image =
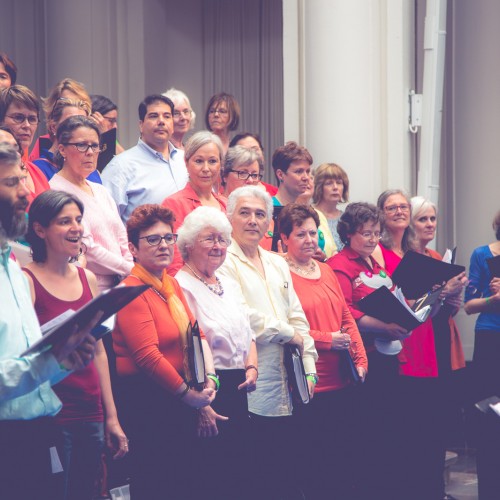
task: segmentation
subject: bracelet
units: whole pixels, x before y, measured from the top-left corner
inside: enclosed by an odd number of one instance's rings
[[[190,390],[189,384],[188,386],[186,383],[186,388],[180,393],[177,395],[179,399],[183,399],[187,394]]]
[[[308,380],[312,382],[316,385],[318,383],[319,379],[319,378],[316,373],[309,373],[305,375],[307,379]]]
[[[245,372],[246,372],[251,369],[254,369],[257,373],[257,377],[259,373],[259,372],[256,366],[254,365],[248,365],[247,367],[246,365]]]
[[[489,306],[490,304],[490,297],[485,297],[486,305]]]
[[[214,382],[216,386],[215,390],[218,391],[220,387],[220,381],[218,375],[217,375],[213,373],[207,373],[206,376],[208,378],[214,381]]]
[[[59,363],[59,367],[61,371],[67,372],[71,372],[72,370],[67,368],[63,363]]]

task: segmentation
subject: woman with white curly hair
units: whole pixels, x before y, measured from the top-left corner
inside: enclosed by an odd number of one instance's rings
[[[203,461],[212,470],[207,470],[214,498],[231,498],[235,491],[240,491],[247,472],[241,466],[249,449],[248,436],[248,414],[247,393],[255,390],[258,373],[255,337],[250,325],[248,312],[238,300],[236,285],[231,278],[219,276],[215,273],[225,260],[227,248],[231,242],[231,224],[222,212],[212,207],[198,207],[186,217],[178,232],[178,247],[185,264],[176,276],[188,303],[205,335],[212,352],[216,373],[208,375],[216,379],[217,397],[210,406],[201,409],[199,413],[199,434],[205,437],[218,436],[209,442],[210,449],[206,449],[208,459]],[[225,481],[215,481],[218,471],[224,471]]]
[[[188,96],[183,92],[172,87],[162,94],[171,99],[174,105],[173,117],[174,125],[174,130],[170,137],[171,141],[177,149],[184,150],[184,137],[188,131],[193,129],[194,127],[196,115],[191,106]]]

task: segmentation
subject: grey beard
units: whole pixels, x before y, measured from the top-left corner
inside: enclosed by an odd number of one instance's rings
[[[0,222],[0,246],[2,246],[9,240],[16,240],[24,236],[26,232],[27,228],[27,219],[24,213],[19,216],[14,216],[12,219],[11,224],[9,228],[4,228]]]

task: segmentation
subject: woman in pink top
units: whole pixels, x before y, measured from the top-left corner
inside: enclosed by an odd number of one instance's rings
[[[96,123],[83,116],[72,116],[59,125],[56,135],[58,143],[58,156],[62,163],[62,168],[50,181],[51,188],[65,191],[79,197],[85,206],[85,215],[83,220],[84,232],[82,241],[86,249],[87,267],[96,275],[100,291],[111,288],[129,274],[133,266],[132,257],[128,248],[126,232],[113,199],[103,186],[87,180],[88,175],[95,170],[100,149],[100,134]]]

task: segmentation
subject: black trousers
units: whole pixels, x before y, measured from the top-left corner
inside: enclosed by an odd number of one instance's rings
[[[500,418],[493,413],[484,414],[473,408],[473,428],[475,432],[477,451],[478,492],[480,500],[495,500],[499,497],[500,485]],[[472,365],[474,385],[474,403],[491,396],[500,396],[500,331],[481,330],[475,332],[475,339],[473,361]]]
[[[200,464],[198,452],[196,448],[196,434],[197,412],[154,382],[148,377],[141,375],[119,378],[117,385],[116,398],[121,423],[130,441],[130,479],[131,497],[135,500],[170,499],[189,500],[196,497],[197,492],[203,491],[203,486],[199,471]]]
[[[245,370],[217,370],[220,382],[220,387],[211,406],[219,415],[229,417],[229,421],[217,421],[218,432],[217,436],[210,438],[199,438],[198,443],[201,450],[202,468],[205,474],[203,497],[208,500],[252,499],[248,485],[252,479],[253,461],[251,452],[250,427],[250,421],[248,413],[247,395],[246,391],[239,391],[237,386],[245,381]]]
[[[301,421],[302,431],[295,437],[304,441],[304,465],[300,474],[301,482],[301,488],[308,500],[350,500],[357,499],[359,495],[358,489],[359,475],[359,459],[363,452],[363,444],[360,439],[359,400],[359,387],[348,387],[339,390],[317,393],[309,404],[296,407],[294,411],[294,417]]]
[[[46,499],[54,498],[53,481],[51,471],[49,447],[53,445],[52,424],[50,417],[25,421],[0,421],[0,499],[30,500],[35,498]]]

